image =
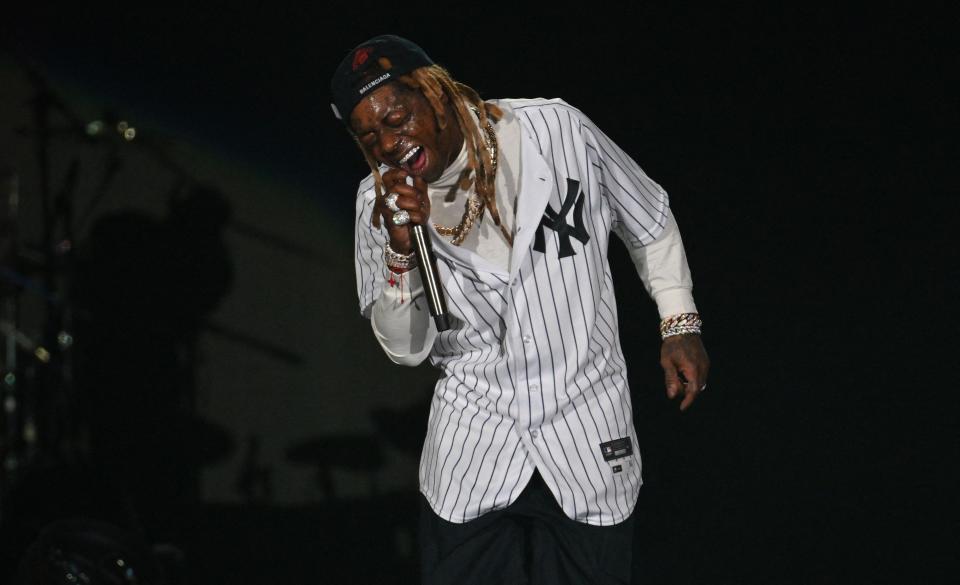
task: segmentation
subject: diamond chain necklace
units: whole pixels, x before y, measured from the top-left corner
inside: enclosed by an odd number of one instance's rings
[[[476,222],[483,216],[484,206],[479,195],[477,194],[475,186],[475,178],[472,191],[468,196],[465,205],[465,211],[459,224],[453,227],[443,226],[434,222],[434,227],[439,234],[446,236],[453,236],[452,243],[458,246],[463,242]],[[498,162],[498,143],[494,129],[488,120],[484,128],[487,139],[486,147],[490,156],[492,171],[495,178]],[[471,105],[470,109],[479,117],[477,108]],[[512,239],[504,232],[507,239],[512,245]],[[500,231],[504,231],[502,225]]]

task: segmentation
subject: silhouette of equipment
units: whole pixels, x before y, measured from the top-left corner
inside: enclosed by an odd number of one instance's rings
[[[295,464],[316,466],[317,470],[317,479],[325,497],[329,500],[339,499],[334,480],[334,469],[363,473],[367,476],[370,489],[370,496],[378,495],[377,472],[383,465],[384,457],[381,446],[375,435],[355,435],[329,435],[312,438],[295,444],[286,449],[286,459]]]
[[[299,353],[256,337],[231,324],[212,322],[209,317],[232,286],[232,266],[224,239],[225,230],[288,254],[315,260],[316,253],[267,230],[232,219],[229,201],[217,188],[199,181],[166,152],[162,143],[121,116],[107,112],[100,120],[84,121],[51,86],[34,63],[11,50],[11,55],[33,90],[29,118],[18,132],[30,140],[37,172],[25,183],[17,169],[0,160],[0,527],[4,525],[6,497],[31,470],[55,461],[97,461],[141,513],[150,513],[161,524],[170,510],[199,498],[199,469],[223,460],[237,449],[226,429],[195,414],[199,333],[205,332],[287,364],[300,365],[305,361]],[[167,216],[159,219],[132,209],[103,213],[112,197],[123,194],[116,186],[132,148],[174,175]],[[22,188],[39,210],[39,225],[29,233],[17,221]],[[21,314],[25,298],[42,323],[25,326]],[[103,163],[94,175],[82,168],[93,148]]]
[[[147,544],[135,534],[110,523],[84,518],[72,518],[53,522],[45,527],[21,560],[16,585],[50,585],[73,584],[102,585],[163,585],[165,581],[162,567]]]
[[[426,392],[423,398],[403,407],[395,408],[382,407],[371,410],[370,415],[378,434],[383,437],[397,449],[413,457],[419,457],[422,448],[427,427],[429,409],[432,392]]]

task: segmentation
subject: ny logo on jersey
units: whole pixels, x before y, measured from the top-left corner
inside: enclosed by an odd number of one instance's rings
[[[556,212],[548,205],[536,232],[533,249],[545,254],[545,229],[550,228],[557,232],[559,239],[559,258],[569,257],[576,254],[572,247],[570,240],[571,236],[579,240],[582,244],[586,244],[590,237],[584,226],[583,219],[583,195],[578,181],[567,178],[567,192],[560,211]],[[574,226],[569,225],[564,219],[572,206],[574,209]]]

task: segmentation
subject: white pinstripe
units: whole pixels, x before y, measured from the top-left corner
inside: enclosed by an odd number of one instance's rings
[[[436,385],[420,467],[420,488],[439,517],[460,523],[511,503],[537,467],[568,517],[594,525],[611,525],[628,518],[636,502],[641,476],[624,359],[620,346],[612,278],[607,259],[609,235],[616,232],[632,249],[654,242],[667,222],[668,197],[664,191],[578,110],[560,100],[504,100],[521,121],[523,167],[510,272],[480,270],[469,262],[469,255],[434,232],[433,241],[453,327],[437,336],[429,360],[443,372]],[[357,286],[362,313],[367,316],[383,285],[382,251],[387,232],[369,229],[374,195],[370,176],[360,186],[357,202],[356,245]],[[584,196],[584,222],[590,237],[586,244],[571,239],[575,255],[560,259],[558,233],[538,226],[547,204],[559,211],[566,195],[568,177],[579,182]],[[616,474],[600,455],[599,443],[630,436],[634,446],[633,465]],[[532,249],[536,230],[545,229],[545,254]],[[565,219],[574,225],[572,207]]]

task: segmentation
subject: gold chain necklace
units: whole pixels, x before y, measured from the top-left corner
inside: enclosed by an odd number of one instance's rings
[[[434,222],[434,227],[439,234],[446,236],[453,236],[452,243],[458,246],[463,242],[476,222],[483,216],[484,206],[479,195],[476,190],[476,178],[475,178],[472,192],[468,196],[465,205],[465,211],[459,224],[454,227],[443,226]],[[488,120],[484,128],[487,139],[486,147],[490,156],[492,172],[495,178],[498,162],[498,143],[494,129]],[[469,105],[470,109],[479,117],[479,112],[476,107]],[[475,177],[478,173],[474,171]]]

